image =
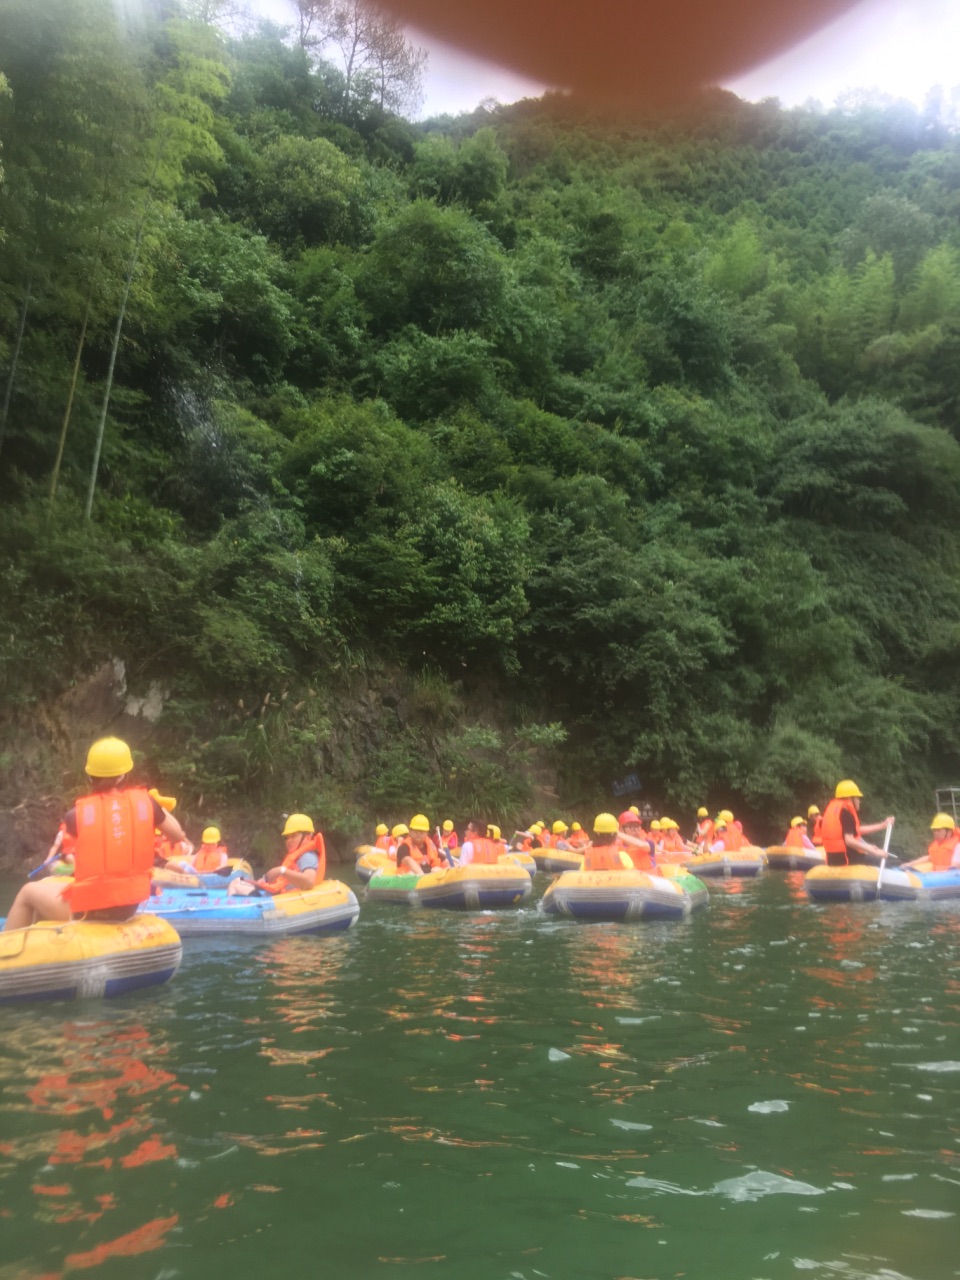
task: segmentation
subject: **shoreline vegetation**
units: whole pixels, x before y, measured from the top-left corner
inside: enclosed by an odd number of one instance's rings
[[[376,819],[415,810],[516,820],[539,808],[583,814],[607,807],[613,781],[635,772],[655,808],[684,812],[728,802],[761,839],[848,775],[920,840],[936,786],[960,780],[960,135],[947,95],[932,95],[924,109],[860,96],[828,111],[748,104],[719,89],[670,118],[605,118],[560,95],[413,124],[381,107],[373,81],[352,80],[275,26],[231,38],[174,4],[147,5],[129,27],[106,2],[11,0],[0,20],[0,829],[7,863],[43,852],[64,801],[76,792],[85,744],[103,730],[132,740],[142,776],[174,793],[197,824],[232,814],[230,845],[265,853],[281,811],[310,811],[344,854]]]

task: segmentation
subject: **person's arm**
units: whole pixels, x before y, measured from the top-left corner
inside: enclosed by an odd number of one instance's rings
[[[894,825],[895,819],[893,816],[889,816],[882,821],[877,823],[866,825],[861,825],[861,835],[872,833],[890,828]]]
[[[47,862],[53,861],[59,853],[63,843],[64,829],[59,829],[49,850],[45,860]]]
[[[184,831],[177,820],[173,815],[165,810],[161,810],[163,817],[155,823],[158,830],[174,844],[183,842],[187,843]],[[192,845],[189,850],[192,852]]]

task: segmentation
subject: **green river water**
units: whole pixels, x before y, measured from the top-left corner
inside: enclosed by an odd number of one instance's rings
[[[645,1280],[782,1280],[785,1276],[941,1280],[960,1275],[960,906],[817,906],[804,900],[799,877],[769,872],[756,881],[714,885],[709,909],[682,925],[578,925],[543,917],[535,909],[473,916],[366,905],[347,936],[232,944],[187,940],[181,972],[168,987],[115,1001],[0,1009],[0,1280],[48,1280],[80,1272],[104,1280],[243,1280],[259,1276]]]

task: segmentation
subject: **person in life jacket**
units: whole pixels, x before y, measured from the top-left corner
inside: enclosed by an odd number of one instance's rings
[[[568,825],[562,820],[554,820],[551,831],[551,840],[553,848],[569,851],[572,847],[568,838]]]
[[[386,824],[381,823],[377,825],[375,835],[375,848],[379,849],[385,852],[389,852],[392,841],[389,829]]]
[[[708,809],[702,806],[697,810],[697,822],[692,843],[706,847],[712,842],[714,833],[714,824],[709,815]]]
[[[601,813],[596,816],[593,824],[591,841],[584,850],[583,871],[613,870],[620,871],[629,869],[625,863],[630,861],[635,869],[656,873],[657,869],[647,841],[630,836],[620,831],[620,824],[617,817],[609,813]]]
[[[660,821],[663,838],[661,848],[661,852],[665,854],[687,853],[686,846],[680,834],[679,824],[670,817],[662,817]]]
[[[74,860],[74,852],[77,840],[67,831],[66,824],[61,821],[56,835],[44,862],[51,863],[58,859],[66,866],[72,867]]]
[[[255,882],[256,886],[272,894],[311,889],[325,880],[326,866],[325,844],[322,834],[316,831],[312,820],[307,814],[295,813],[287,817],[282,833],[286,851],[282,863],[269,869],[262,878]]]
[[[409,822],[409,833],[404,844],[398,847],[397,861],[400,866],[402,849],[405,857],[410,856],[418,863],[423,872],[445,867],[449,865],[430,837],[430,822],[424,814],[415,814]]]
[[[942,812],[935,815],[930,825],[933,835],[928,845],[926,856],[930,863],[932,871],[944,871],[960,867],[960,843],[954,819],[948,814]],[[926,859],[921,858],[902,865],[913,866]]]
[[[175,869],[191,871],[190,860],[194,850],[192,843],[185,837],[178,841],[170,840],[159,827],[155,832],[155,864],[162,867],[169,864]],[[162,796],[157,788],[151,788],[148,794],[164,811],[171,813],[176,809],[177,803],[176,797]]]
[[[396,874],[414,874],[420,877],[423,873],[419,860],[414,856],[414,849],[408,838],[410,834],[409,829],[405,823],[398,823],[391,830],[392,843],[388,855],[396,862]]]
[[[506,852],[506,846],[501,838],[500,828],[494,824],[483,825],[477,820],[472,820],[467,824],[464,842],[461,850],[460,865],[497,865],[502,854]]]
[[[571,847],[576,850],[584,848],[589,841],[589,836],[583,829],[581,824],[577,821],[572,821],[567,839]]]
[[[450,854],[451,858],[456,857],[460,844],[459,836],[454,827],[452,820],[446,819],[442,825],[442,841],[444,849]]]
[[[746,842],[744,838],[741,824],[735,821],[733,814],[728,808],[720,811],[715,826],[715,834],[721,819],[724,824],[724,831],[722,839],[724,850],[728,852],[735,852],[742,848]],[[712,845],[710,851],[715,851]],[[715,839],[714,844],[718,843]]]
[[[626,846],[626,851],[636,869],[649,869],[645,864],[651,861],[655,853],[655,846],[652,837],[644,830],[642,820],[635,808],[630,808],[619,815],[618,820],[622,843]]]
[[[221,842],[221,833],[218,827],[208,826],[202,833],[200,847],[193,853],[192,864],[194,870],[199,873],[206,873],[215,872],[226,866],[229,856],[228,850]]]
[[[539,819],[535,827],[536,833],[536,839],[539,843],[539,847],[545,850],[550,849],[555,843],[551,836],[550,830],[545,822]]]
[[[823,815],[822,838],[828,866],[860,865],[881,861],[887,856],[882,849],[863,839],[863,835],[893,827],[894,818],[890,816],[881,822],[865,826],[860,824],[859,811],[862,793],[854,781],[846,778],[837,784],[834,798],[829,802]]]
[[[815,846],[822,846],[822,834],[823,816],[818,806],[814,805],[809,805],[807,813],[807,827],[812,840]]]
[[[654,855],[661,851],[663,840],[663,833],[660,819],[656,818],[649,823],[649,835]]]
[[[790,827],[783,841],[783,847],[810,850],[815,850],[815,845],[808,835],[807,822],[802,816],[796,816],[791,821]]]
[[[145,788],[125,785],[134,764],[129,746],[120,739],[108,738],[95,742],[89,750],[84,768],[91,783],[90,794],[80,797],[64,819],[66,830],[75,840],[73,881],[52,878],[25,885],[17,894],[3,929],[24,928],[39,919],[65,921],[75,918],[119,921],[129,919],[150,895],[155,826],[173,842],[185,838],[177,820],[154,801]]]

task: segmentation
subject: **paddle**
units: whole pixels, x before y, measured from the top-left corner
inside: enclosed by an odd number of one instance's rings
[[[32,880],[48,867],[58,860],[59,856],[59,850],[55,854],[49,857],[43,862],[27,873],[26,880]]]
[[[892,822],[885,830],[883,845],[883,856],[881,860],[878,874],[877,887],[878,898],[881,890],[883,874],[888,856],[896,857],[896,855],[890,855],[889,848],[893,824]]]
[[[439,826],[435,827],[435,833],[437,840],[437,846],[439,850],[443,855],[451,868],[456,865],[453,857],[446,845],[441,834]]]

